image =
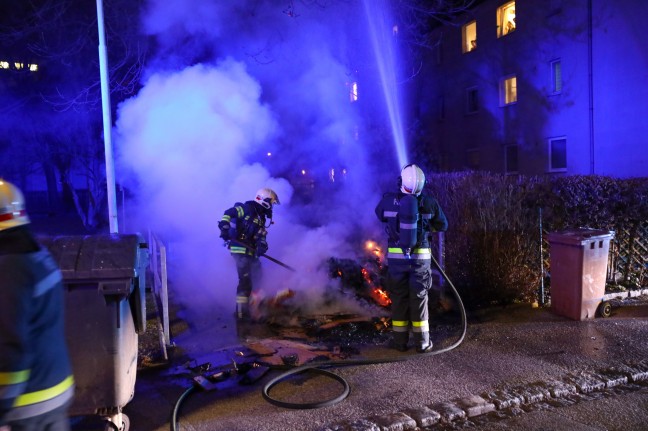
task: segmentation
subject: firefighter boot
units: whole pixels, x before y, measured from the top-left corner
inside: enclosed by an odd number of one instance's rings
[[[416,350],[419,353],[427,353],[433,350],[433,344],[430,339],[429,331],[423,331],[425,332],[414,333]]]
[[[408,347],[409,332],[393,332],[392,339],[390,343],[390,347],[401,352],[407,351]]]

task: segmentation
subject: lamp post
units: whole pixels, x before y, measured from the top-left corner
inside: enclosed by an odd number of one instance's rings
[[[104,141],[106,172],[107,191],[110,233],[118,233],[118,220],[117,216],[114,165],[111,135],[112,122],[108,72],[103,10],[103,0],[96,0],[97,8],[97,15],[99,42],[100,77],[101,85]]]

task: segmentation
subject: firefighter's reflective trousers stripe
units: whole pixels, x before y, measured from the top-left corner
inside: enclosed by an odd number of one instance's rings
[[[431,261],[431,248],[416,248],[411,250],[409,256],[404,253],[403,249],[396,247],[389,247],[387,255],[388,259],[415,260],[427,260]]]
[[[73,398],[74,390],[74,377],[70,375],[58,384],[46,389],[19,395],[15,400],[12,410],[6,416],[6,420],[10,422],[17,420],[25,419],[43,414],[63,405]]]
[[[392,328],[394,332],[409,332],[409,328],[410,322],[409,320],[392,320]],[[412,332],[426,332],[430,330],[430,324],[427,320],[423,321],[418,320],[416,321],[412,321]]]
[[[409,332],[409,326],[411,322],[412,328],[412,332],[429,332],[429,321],[411,321],[413,322],[408,321],[392,320],[392,326],[394,332]]]

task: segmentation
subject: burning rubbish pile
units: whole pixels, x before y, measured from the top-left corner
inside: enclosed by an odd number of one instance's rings
[[[356,259],[330,257],[322,266],[330,278],[330,282],[321,296],[317,307],[313,307],[312,301],[305,292],[284,289],[273,296],[266,296],[261,292],[254,292],[250,301],[251,315],[255,322],[262,323],[287,336],[322,341],[333,339],[334,343],[350,345],[355,342],[374,344],[385,342],[386,332],[390,327],[389,318],[391,301],[383,286],[386,275],[386,268],[383,264],[381,250],[374,242],[368,241],[365,245],[367,253],[364,257]]]

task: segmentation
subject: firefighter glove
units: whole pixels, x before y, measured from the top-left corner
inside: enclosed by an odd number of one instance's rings
[[[221,231],[220,236],[224,241],[228,241],[232,239],[230,235],[231,226],[228,222],[222,221],[221,221],[218,226],[220,230]]]
[[[268,246],[267,242],[263,241],[259,241],[257,244],[256,251],[256,255],[259,256],[260,256],[264,254],[268,251]]]

